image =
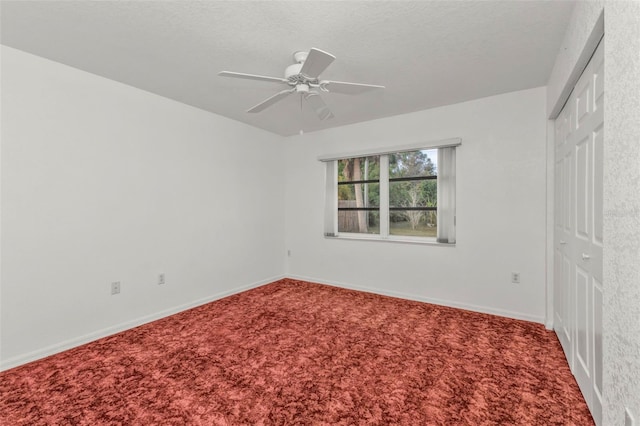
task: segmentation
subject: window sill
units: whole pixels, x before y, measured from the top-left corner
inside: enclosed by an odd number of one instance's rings
[[[377,235],[367,234],[347,234],[343,233],[337,236],[324,236],[325,239],[336,240],[366,241],[408,244],[427,245],[450,247],[455,247],[456,243],[440,243],[434,238],[422,238],[402,237],[394,236],[386,238],[381,238]]]

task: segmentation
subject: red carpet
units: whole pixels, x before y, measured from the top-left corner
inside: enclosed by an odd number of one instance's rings
[[[0,424],[7,425],[388,425],[593,425],[592,419],[565,360],[555,335],[537,324],[298,281],[284,280],[239,294],[4,372],[0,374]]]

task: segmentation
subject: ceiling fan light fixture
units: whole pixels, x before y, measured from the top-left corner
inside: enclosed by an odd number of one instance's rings
[[[297,64],[301,64],[307,59],[308,53],[309,52],[299,51],[298,51],[293,54],[293,58],[296,63]]]
[[[297,93],[309,93],[310,88],[308,84],[300,83],[295,86],[295,88]]]
[[[334,117],[333,113],[331,111],[320,96],[318,92],[312,91],[304,95],[305,100],[311,105],[320,120],[330,119]]]

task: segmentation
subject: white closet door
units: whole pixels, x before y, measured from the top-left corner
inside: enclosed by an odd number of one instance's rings
[[[556,330],[572,370],[597,424],[601,424],[602,354],[602,250],[603,147],[604,101],[603,73],[604,69],[603,42],[601,42],[575,87],[566,105],[556,121],[556,148],[555,167],[556,191],[554,247],[555,259],[554,283]]]
[[[590,309],[593,315],[591,319],[593,345],[591,349],[593,362],[592,369],[592,386],[593,392],[591,409],[597,424],[601,424],[602,416],[602,399],[603,355],[602,336],[603,276],[603,171],[604,111],[604,40],[600,45],[591,61],[592,86],[593,96],[591,104],[593,109],[590,121],[592,147],[591,174],[591,232],[589,236],[590,241],[587,247],[590,264],[589,269],[590,273],[592,297]]]
[[[573,371],[573,311],[570,296],[572,292],[570,265],[571,254],[569,251],[571,247],[569,243],[571,239],[573,223],[572,218],[572,206],[570,202],[573,182],[572,178],[573,150],[569,147],[567,140],[571,133],[573,115],[571,109],[565,107],[556,120],[556,133],[555,138],[556,144],[555,167],[555,199],[554,262],[554,325],[570,366]]]

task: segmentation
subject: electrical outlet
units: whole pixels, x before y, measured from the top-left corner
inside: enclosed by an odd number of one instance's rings
[[[630,410],[627,406],[627,408],[625,408],[625,419],[624,426],[634,426],[635,424],[633,415],[632,415]]]
[[[158,277],[158,285],[164,285],[165,283],[165,275],[164,273],[160,273]]]
[[[121,287],[121,283],[118,281],[116,282],[112,282],[111,285],[111,294],[114,295],[119,294],[120,292]]]
[[[512,272],[511,275],[511,282],[515,284],[520,283],[520,273],[518,272]]]

